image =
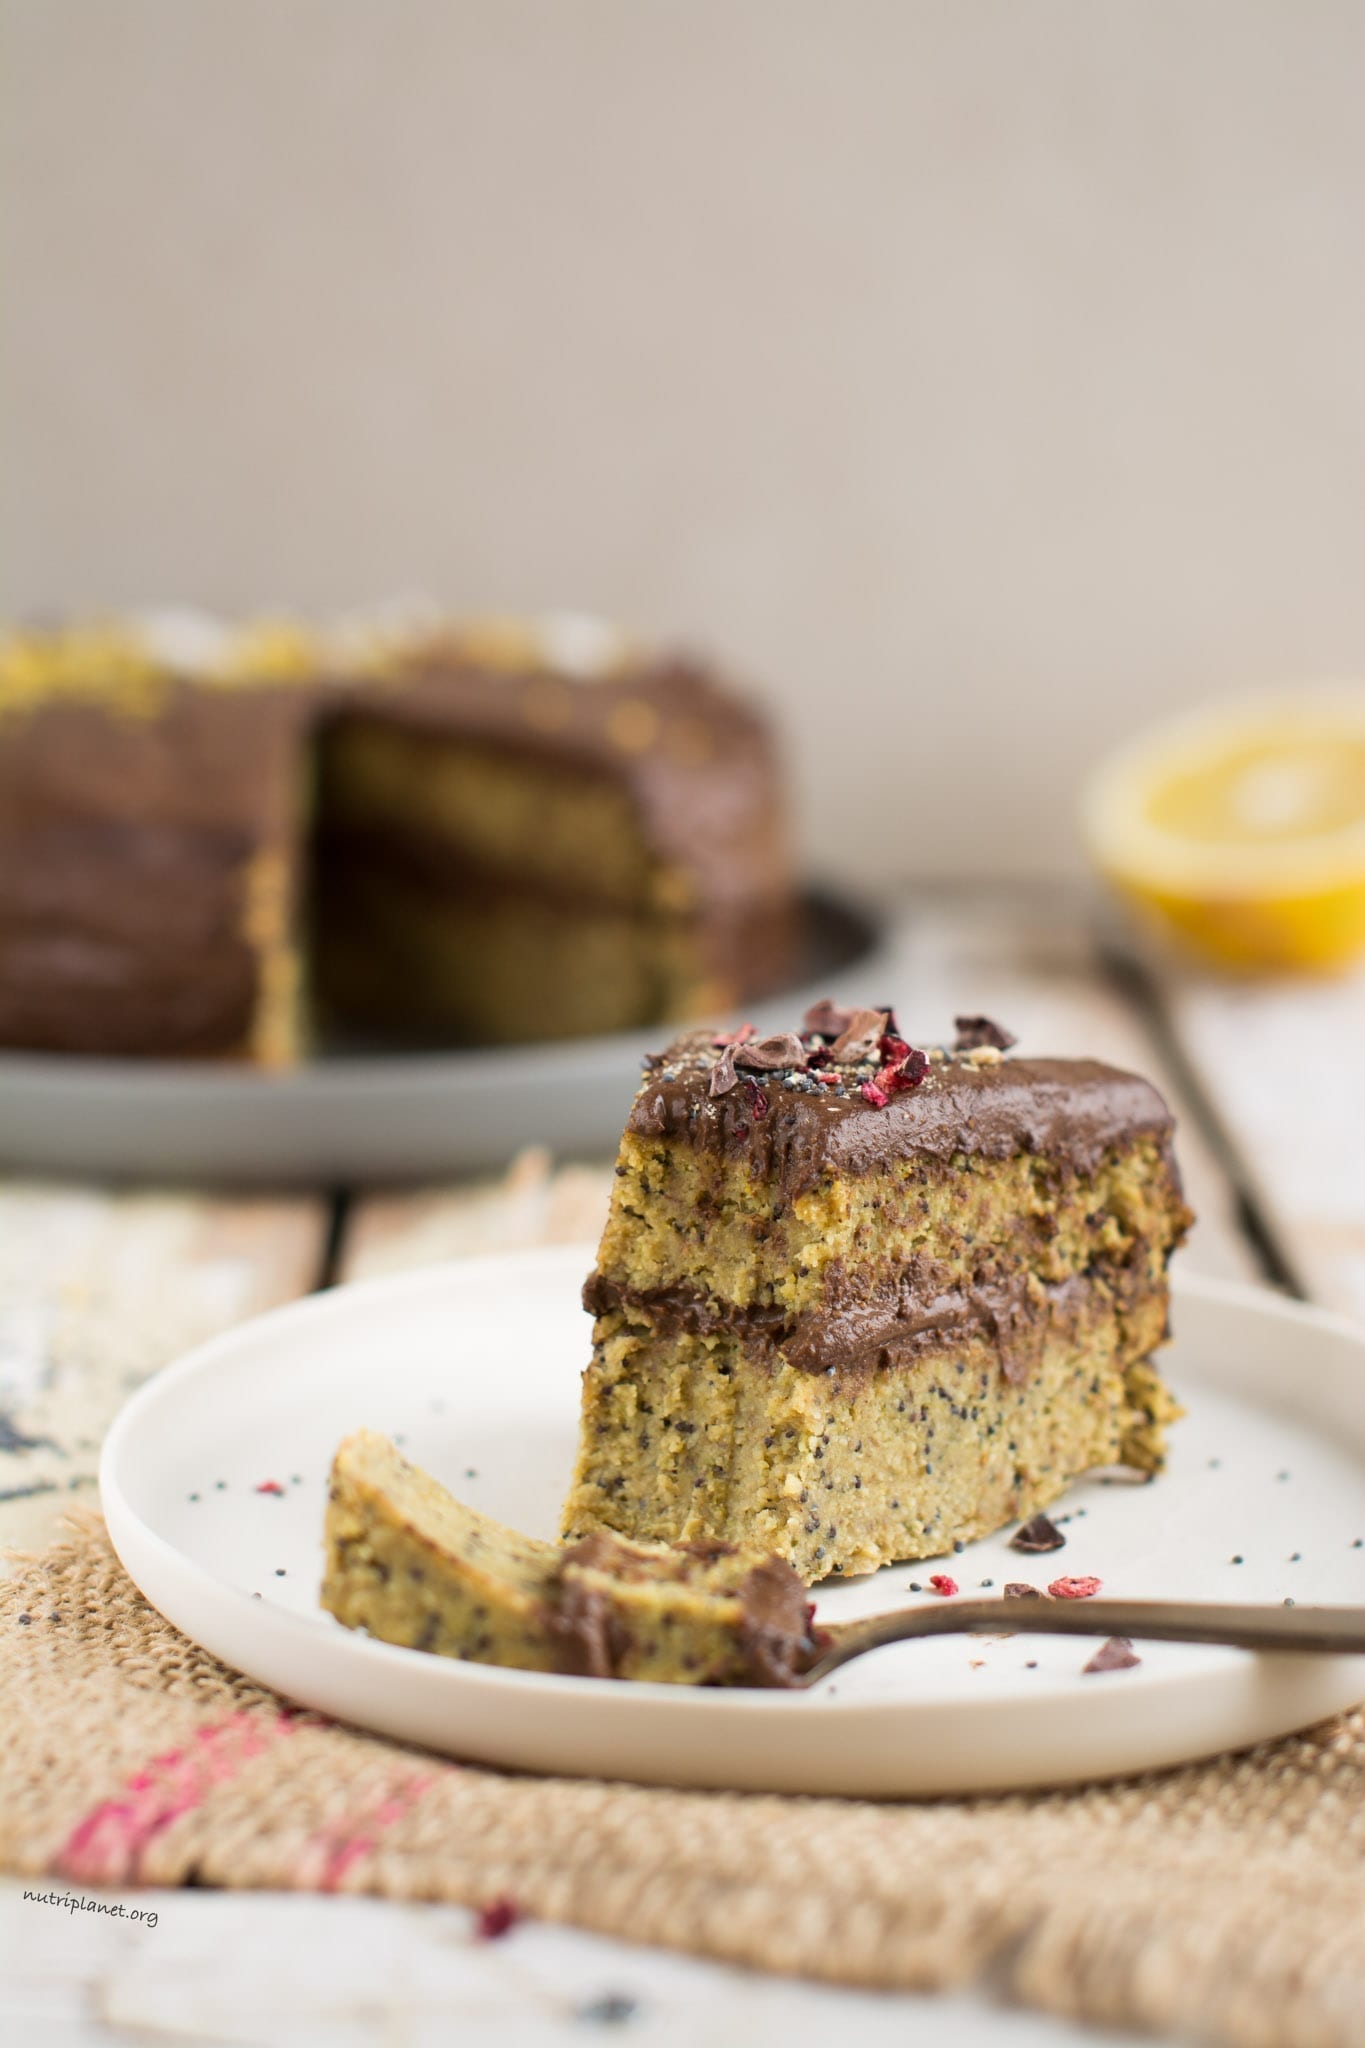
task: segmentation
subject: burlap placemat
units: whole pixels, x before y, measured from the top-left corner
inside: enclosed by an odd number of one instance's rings
[[[918,1804],[685,1793],[593,1782],[520,1778],[442,1761],[298,1711],[222,1666],[179,1635],[136,1593],[94,1518],[72,1522],[70,1535],[0,1587],[0,1863],[78,1887],[191,1884],[346,1891],[481,1905],[506,1896],[528,1915],[761,1968],[865,1986],[931,1990],[987,1973],[1017,1999],[1058,2014],[1175,2033],[1241,2048],[1341,2048],[1365,2042],[1365,1713],[1235,1758],[1077,1792]]]

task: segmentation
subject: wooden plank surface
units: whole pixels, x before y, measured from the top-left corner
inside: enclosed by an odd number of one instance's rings
[[[33,1547],[49,1538],[69,1501],[94,1498],[99,1445],[113,1414],[134,1387],[181,1351],[241,1319],[312,1288],[321,1273],[330,1210],[320,1197],[221,1198],[160,1192],[118,1192],[77,1186],[0,1181],[0,1546]]]
[[[1330,983],[1244,984],[1165,974],[1158,977],[1160,995],[1173,1033],[1217,1118],[1241,1178],[1299,1289],[1315,1301],[1365,1322],[1365,974]]]
[[[350,1206],[338,1258],[337,1277],[348,1282],[450,1258],[541,1244],[596,1241],[605,1219],[611,1178],[609,1163],[554,1165],[547,1150],[537,1146],[520,1152],[505,1174],[451,1185],[358,1195]]]

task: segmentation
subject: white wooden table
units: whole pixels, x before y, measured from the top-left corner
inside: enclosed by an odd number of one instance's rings
[[[159,1915],[156,1927],[87,1922],[23,1899],[21,1885],[0,1879],[0,2040],[75,2048],[111,2043],[228,2042],[315,2048],[403,2048],[491,2040],[568,2045],[599,2037],[649,2044],[786,2042],[793,2032],[880,2048],[929,2028],[943,2048],[1031,2048],[1092,2037],[993,2005],[988,1991],[931,2003],[762,1978],[554,1928],[527,1926],[498,1944],[475,1944],[461,1910],[353,1899],[183,1892],[139,1895]],[[1184,1261],[1201,1272],[1293,1286],[1320,1302],[1365,1320],[1365,979],[1320,990],[1252,991],[1150,981],[1106,967],[1090,921],[1072,900],[937,894],[907,928],[892,991],[912,1029],[943,1032],[956,1009],[996,1015],[1034,1052],[1091,1053],[1152,1074],[1177,1110],[1186,1187],[1200,1218]],[[232,1322],[320,1285],[501,1246],[592,1239],[602,1219],[609,1177],[607,1163],[559,1165],[531,1151],[497,1181],[399,1192],[243,1197],[0,1181],[0,1543],[28,1548],[46,1541],[68,1501],[93,1499],[98,1444],[127,1391],[182,1349]]]

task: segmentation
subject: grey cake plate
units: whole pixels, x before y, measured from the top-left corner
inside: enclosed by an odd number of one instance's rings
[[[522,1146],[536,1142],[563,1156],[612,1152],[639,1075],[641,1054],[667,1040],[666,1029],[505,1048],[450,1050],[336,1050],[280,1075],[224,1063],[166,1062],[0,1052],[0,1170],[277,1187],[433,1178],[502,1165]],[[890,999],[893,949],[885,925],[866,907],[814,890],[806,897],[806,943],[798,987],[746,1011],[761,1029],[784,1029],[820,995]]]

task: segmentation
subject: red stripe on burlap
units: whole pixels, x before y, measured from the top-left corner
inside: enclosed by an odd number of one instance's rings
[[[326,1891],[340,1890],[351,1869],[376,1851],[384,1833],[409,1812],[442,1774],[427,1771],[389,1782],[380,1798],[362,1811],[350,1814],[314,1833],[295,1862],[292,1880],[302,1888]]]
[[[266,1752],[298,1725],[301,1716],[287,1709],[270,1716],[240,1708],[222,1720],[199,1727],[190,1743],[155,1756],[126,1782],[122,1795],[96,1805],[71,1831],[58,1858],[58,1868],[65,1877],[92,1883],[133,1882],[139,1877],[142,1857],[149,1843],[181,1816],[197,1808],[214,1788],[233,1780],[247,1763]]]

